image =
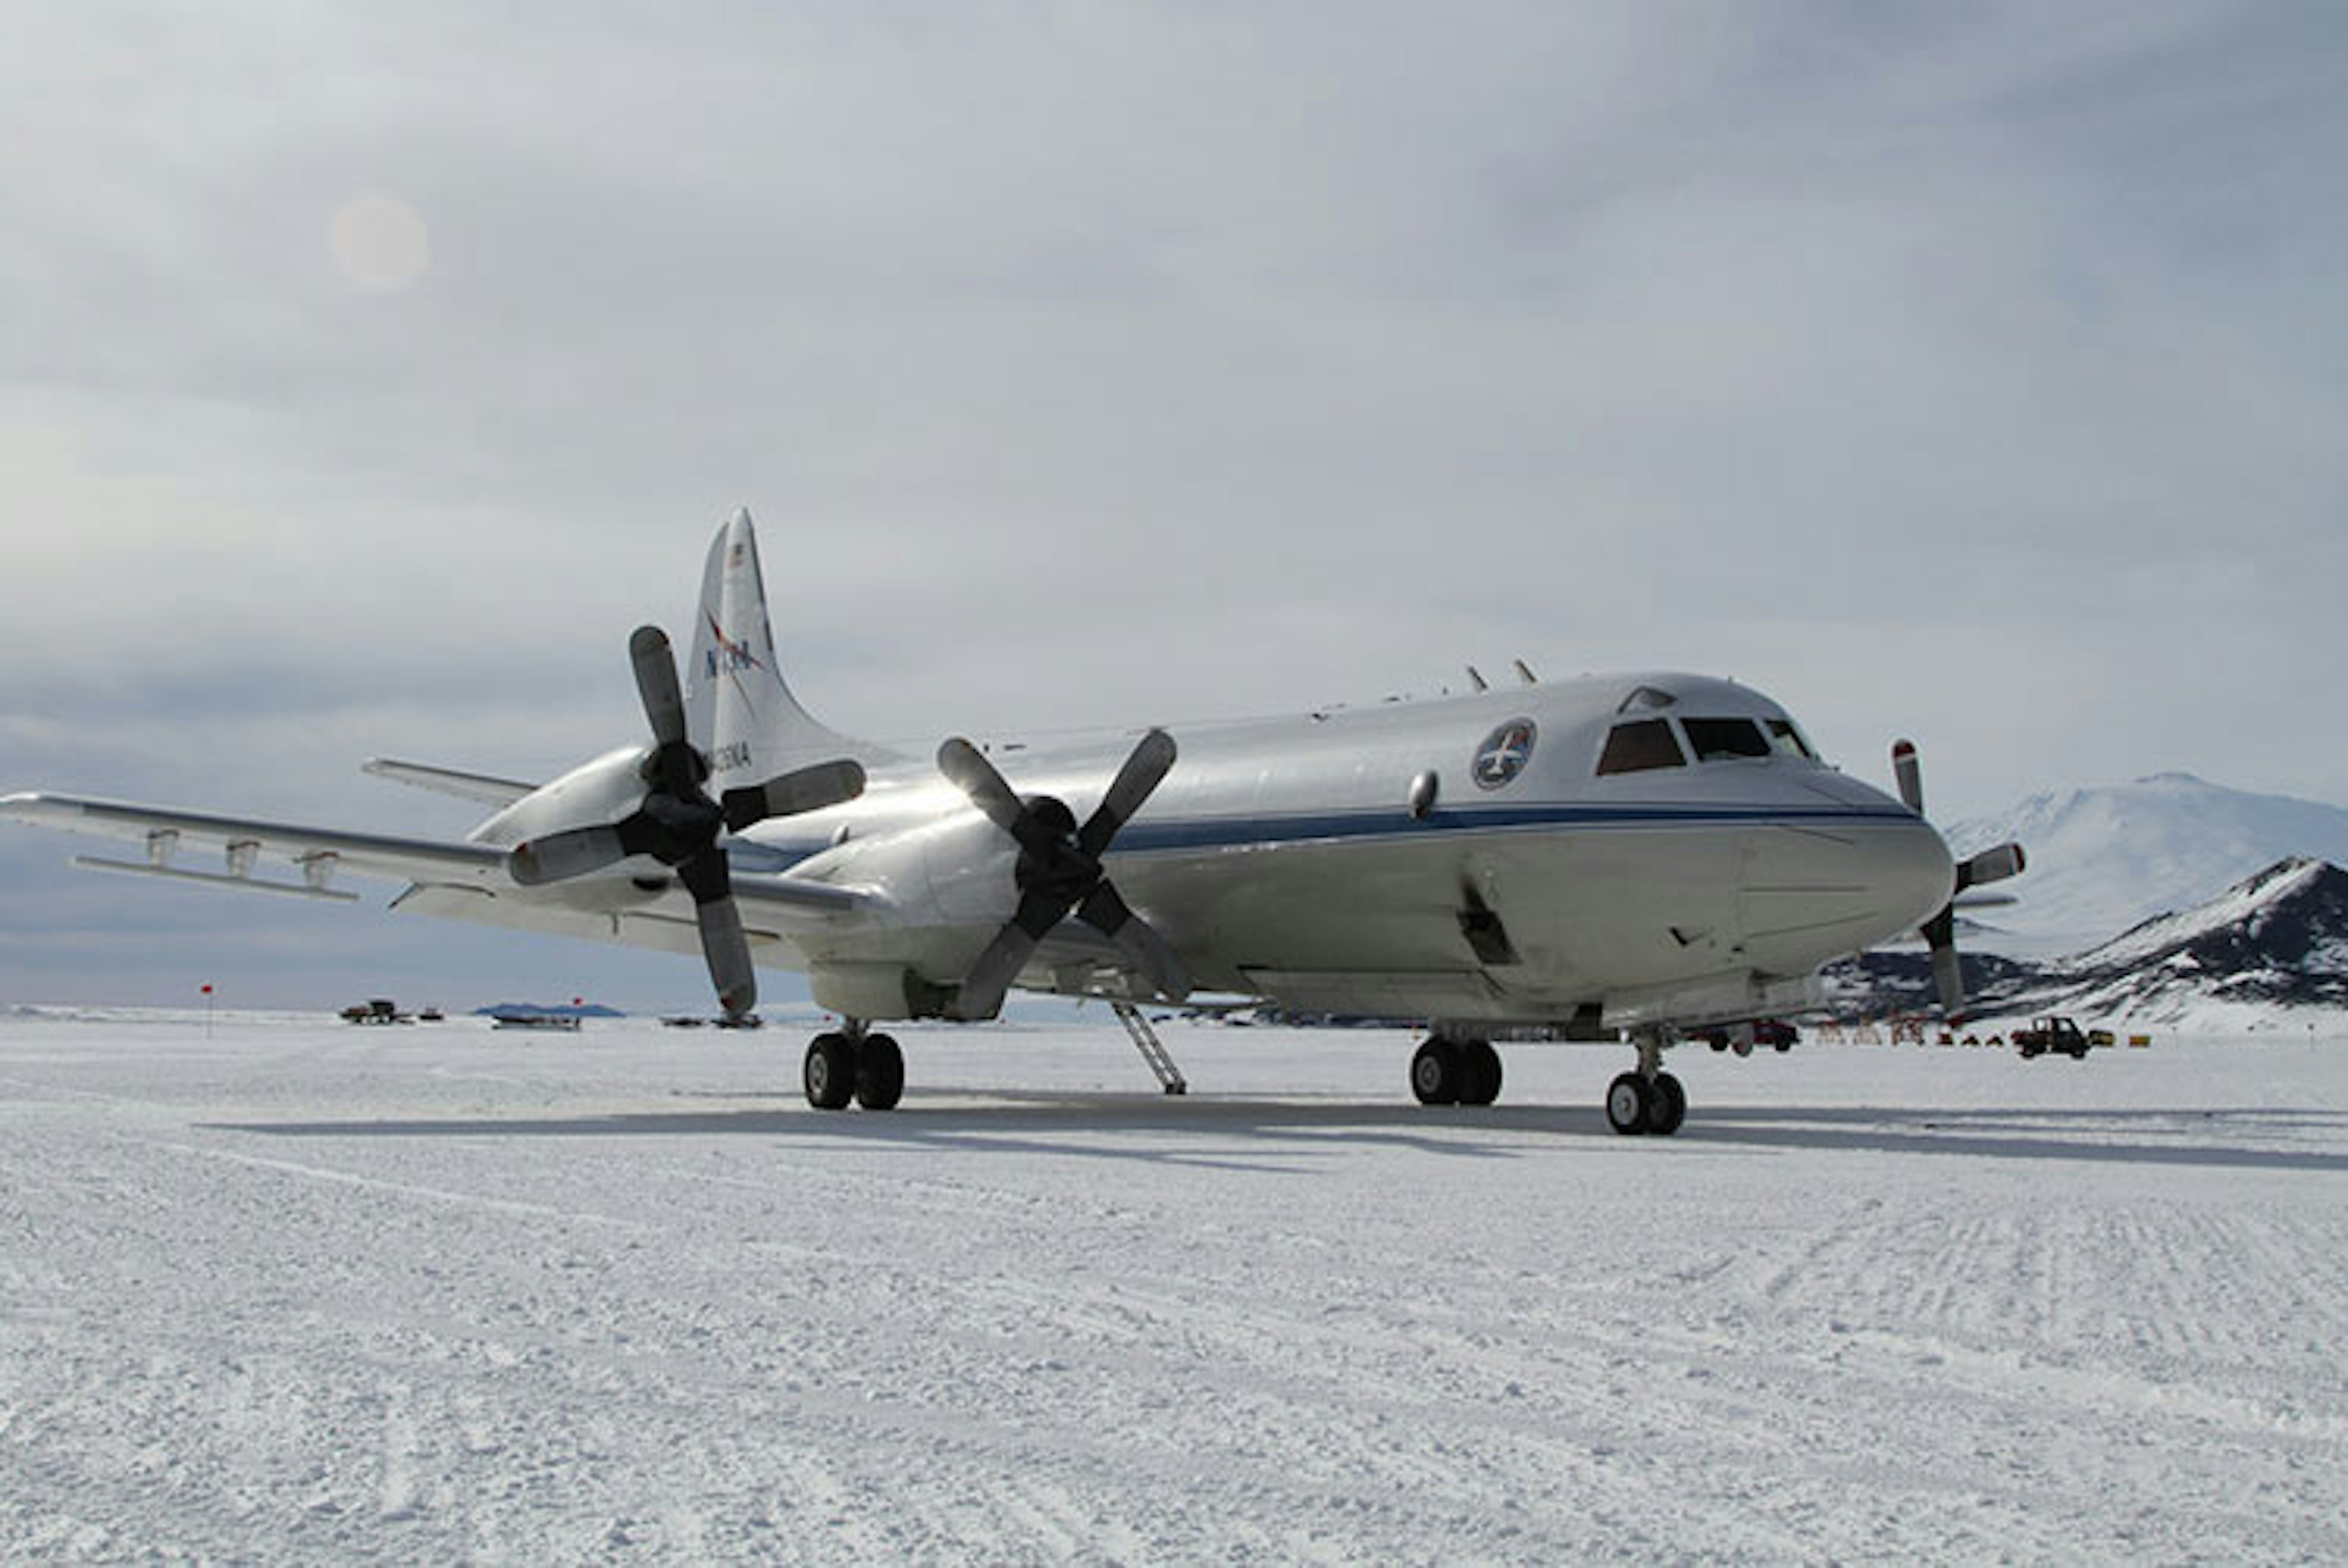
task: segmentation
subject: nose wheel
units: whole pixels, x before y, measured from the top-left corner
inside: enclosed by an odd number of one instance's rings
[[[1684,1121],[1688,1102],[1683,1086],[1674,1076],[1662,1070],[1663,1038],[1659,1031],[1640,1031],[1634,1041],[1639,1056],[1638,1067],[1617,1077],[1611,1082],[1604,1102],[1608,1122],[1618,1134],[1667,1136],[1676,1132]]]

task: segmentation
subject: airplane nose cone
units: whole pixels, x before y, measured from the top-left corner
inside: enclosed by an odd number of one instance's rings
[[[1953,858],[1944,840],[1927,820],[1890,795],[1843,774],[1818,775],[1806,782],[1813,792],[1868,815],[1871,828],[1862,835],[1858,870],[1869,894],[1869,900],[1892,925],[1886,938],[1909,932],[1941,911],[1954,895],[1956,872]]]
[[[1749,846],[1746,865],[1746,917],[1749,948],[1757,958],[1793,969],[1909,934],[1944,907],[1953,894],[1956,869],[1947,845],[1928,822],[1882,793],[1838,774],[1807,779],[1804,798],[1815,806],[1823,797],[1834,809],[1791,831],[1765,835]]]
[[[1893,935],[1909,931],[1938,914],[1952,898],[1955,887],[1955,866],[1952,854],[1937,831],[1922,818],[1912,816],[1908,822],[1885,829],[1870,856],[1869,876],[1888,914],[1899,919]]]

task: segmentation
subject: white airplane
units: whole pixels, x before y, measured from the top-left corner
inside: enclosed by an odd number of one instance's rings
[[[817,1108],[892,1108],[903,1090],[903,1055],[881,1021],[994,1018],[1011,988],[1108,999],[1148,1044],[1134,1002],[1219,994],[1307,1012],[1426,1020],[1409,1080],[1422,1102],[1488,1104],[1502,1084],[1494,1034],[1628,1040],[1637,1061],[1609,1086],[1606,1114],[1621,1133],[1674,1132],[1687,1104],[1662,1054],[1687,1029],[1747,1022],[1815,1003],[1821,964],[1921,927],[1931,946],[1944,1009],[1962,1005],[1951,915],[1956,896],[2021,869],[2018,845],[1957,863],[1924,817],[1914,748],[1895,747],[1896,800],[1824,764],[1787,711],[1750,687],[1679,672],[1594,677],[1475,693],[1187,730],[1179,744],[1159,728],[1107,746],[996,750],[1016,789],[984,751],[957,737],[925,762],[832,733],[803,710],[779,672],[751,519],[739,511],[718,531],[707,560],[685,682],[659,628],[639,628],[629,648],[651,734],[541,785],[380,758],[367,771],[497,807],[463,842],[438,842],[35,793],[0,797],[0,815],[144,845],[138,859],[77,858],[89,867],[334,899],[341,874],[405,880],[396,909],[703,955],[724,1009],[737,1017],[756,1004],[756,965],[804,970],[817,1003],[846,1020],[808,1046],[802,1087]],[[300,882],[255,876],[264,858],[291,861]],[[187,866],[190,852],[219,856],[217,872]]]

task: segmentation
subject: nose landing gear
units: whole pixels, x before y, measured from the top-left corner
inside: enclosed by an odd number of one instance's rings
[[[1687,1105],[1685,1091],[1677,1078],[1662,1070],[1663,1038],[1659,1030],[1641,1030],[1633,1040],[1639,1054],[1638,1068],[1617,1076],[1610,1085],[1605,1101],[1606,1118],[1615,1132],[1625,1135],[1649,1134],[1665,1136],[1676,1132],[1684,1121]]]

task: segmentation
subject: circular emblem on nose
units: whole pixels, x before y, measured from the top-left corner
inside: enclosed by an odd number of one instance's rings
[[[1520,718],[1509,721],[1491,733],[1477,749],[1470,774],[1478,786],[1488,790],[1498,789],[1515,779],[1527,765],[1535,745],[1537,732],[1532,720]]]

